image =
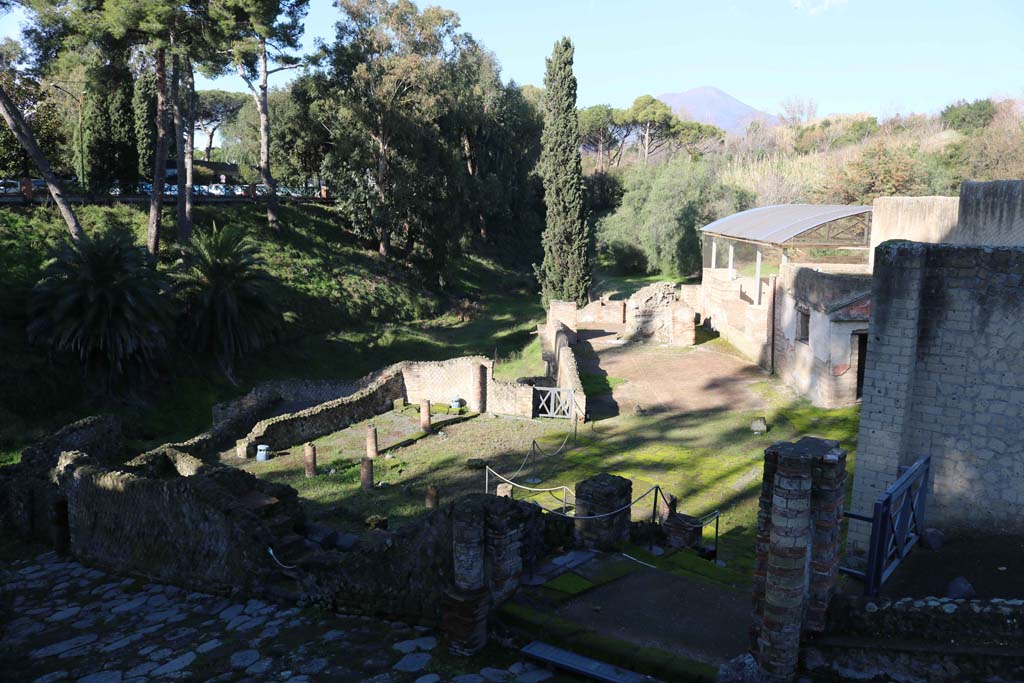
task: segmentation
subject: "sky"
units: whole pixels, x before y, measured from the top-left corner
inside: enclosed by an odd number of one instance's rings
[[[444,0],[429,3],[421,1],[417,4],[439,4],[460,14],[463,28],[498,56],[505,78],[524,84],[542,85],[545,58],[556,40],[567,34],[574,41],[579,106],[604,103],[623,108],[639,95],[679,92],[698,86],[714,86],[759,109],[776,114],[791,95],[815,100],[819,114],[865,112],[885,117],[898,113],[936,113],[952,101],[993,96],[1024,98],[1024,0],[620,0]],[[316,39],[331,41],[340,12],[331,0],[311,0],[303,44],[310,51]],[[245,85],[235,76],[211,82],[201,78],[196,86],[244,91]],[[19,16],[1,18],[0,37],[17,35]],[[284,84],[293,74],[278,74],[272,83]]]

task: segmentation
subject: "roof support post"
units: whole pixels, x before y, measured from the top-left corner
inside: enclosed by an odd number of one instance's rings
[[[717,239],[712,237],[712,242],[711,265],[710,265],[711,269],[715,269],[717,266]]]
[[[734,262],[734,244],[730,241],[729,245],[728,260],[728,277],[730,281],[735,279]]]
[[[761,291],[762,254],[760,247],[759,246],[756,250],[755,290],[754,303],[760,307],[762,298]]]

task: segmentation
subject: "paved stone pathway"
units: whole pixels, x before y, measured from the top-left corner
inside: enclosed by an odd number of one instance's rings
[[[447,681],[539,682],[551,678],[550,672],[519,661],[507,669],[486,668],[478,672],[440,675],[429,671],[440,650],[436,635],[429,629],[367,618],[332,615],[271,604],[258,600],[238,601],[106,573],[50,552],[32,559],[0,564],[0,679],[13,681],[99,683],[184,680],[203,681],[276,681],[298,683],[317,681],[392,683],[443,683]]]

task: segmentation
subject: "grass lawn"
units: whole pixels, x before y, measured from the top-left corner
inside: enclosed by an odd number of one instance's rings
[[[484,489],[484,472],[466,466],[469,459],[479,457],[505,476],[518,472],[514,480],[539,479],[538,487],[568,486],[571,491],[579,481],[605,471],[632,479],[634,497],[657,484],[679,499],[679,511],[695,516],[720,509],[720,557],[725,560],[732,577],[750,577],[764,449],[773,442],[811,435],[839,440],[849,452],[848,468],[852,473],[860,408],[829,410],[815,408],[772,378],[752,386],[766,401],[768,408],[754,411],[712,411],[681,414],[625,415],[580,426],[575,444],[570,436],[566,451],[551,457],[537,456],[522,464],[534,438],[545,452],[553,452],[564,439],[569,425],[566,421],[478,417],[394,451],[375,465],[376,480],[386,485],[371,492],[360,491],[358,459],[363,453],[364,423],[316,440],[322,471],[335,471],[310,480],[303,478],[301,446],[289,450],[292,454],[266,463],[247,462],[242,466],[262,477],[295,486],[312,516],[348,530],[362,531],[367,515],[387,514],[393,526],[423,512],[423,498],[427,484],[439,485],[443,498]],[[412,416],[391,414],[373,419],[380,431],[381,448],[417,429]],[[760,437],[748,429],[752,418],[766,415],[771,430]],[[560,506],[554,495],[533,493],[532,499],[549,509]],[[668,570],[694,573],[680,558],[674,562],[656,561]],[[634,519],[648,519],[652,509],[645,503],[634,508]]]

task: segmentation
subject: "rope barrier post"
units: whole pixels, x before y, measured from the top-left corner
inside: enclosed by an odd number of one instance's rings
[[[718,560],[719,540],[719,520],[720,516],[716,514],[715,523],[715,540],[714,559]]]
[[[485,466],[485,494],[489,493],[489,470],[490,470],[489,466]]]
[[[653,550],[655,535],[655,528],[657,519],[657,515],[660,490],[660,485],[655,485],[655,493],[652,512],[651,525],[649,536],[649,550]]]

